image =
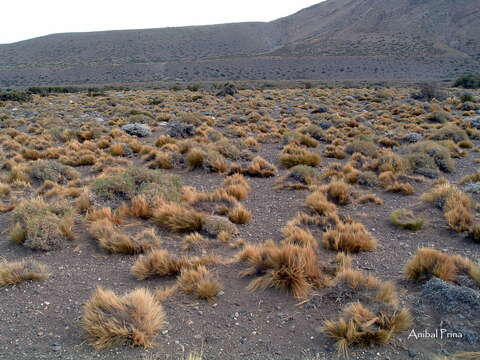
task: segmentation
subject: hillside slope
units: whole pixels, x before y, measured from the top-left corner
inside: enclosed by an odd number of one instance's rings
[[[157,29],[58,34],[0,46],[0,86],[47,84],[72,84],[175,80],[272,79],[346,79],[449,78],[465,72],[480,71],[480,2],[469,0],[328,0],[284,18],[268,23],[244,23]]]

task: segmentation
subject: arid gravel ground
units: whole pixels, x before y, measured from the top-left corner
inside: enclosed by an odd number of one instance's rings
[[[410,144],[405,140],[406,132],[419,132],[426,140],[442,128],[452,126],[468,135],[468,143],[453,142],[443,145],[449,154],[462,154],[453,158],[455,169],[439,175],[463,190],[461,179],[476,172],[480,142],[477,131],[463,120],[475,116],[475,110],[465,110],[459,97],[465,91],[449,88],[450,99],[417,101],[410,98],[413,89],[310,89],[274,90],[242,91],[233,97],[219,98],[207,92],[141,90],[125,92],[110,92],[94,99],[83,94],[53,95],[23,103],[5,102],[0,109],[0,162],[0,182],[11,186],[11,192],[0,200],[5,209],[0,215],[0,258],[8,262],[32,258],[49,267],[51,275],[44,281],[29,281],[13,286],[0,287],[0,359],[181,359],[193,352],[201,352],[204,359],[288,359],[295,360],[332,359],[336,357],[335,342],[319,329],[325,320],[336,320],[345,306],[355,300],[333,287],[315,288],[306,299],[297,299],[285,290],[274,288],[252,292],[245,289],[253,277],[239,277],[246,264],[229,262],[242,247],[233,248],[234,240],[242,239],[249,244],[260,244],[271,238],[279,245],[284,237],[281,229],[300,212],[310,212],[305,200],[318,186],[327,185],[333,179],[324,176],[328,169],[340,169],[353,161],[349,153],[333,158],[328,155],[333,145],[339,152],[358,139],[365,139],[375,146],[375,153],[364,157],[371,161],[391,152],[398,153]],[[109,165],[94,167],[110,156],[114,143],[127,144],[133,150],[139,144],[151,150],[181,155],[181,143],[191,141],[190,146],[216,146],[222,140],[239,147],[246,137],[257,138],[258,146],[242,148],[251,158],[232,160],[226,157],[229,168],[234,162],[249,164],[252,157],[260,156],[279,169],[273,177],[246,177],[251,188],[248,198],[240,202],[253,215],[250,224],[238,225],[239,233],[227,244],[212,236],[204,248],[188,253],[196,255],[212,252],[226,261],[211,267],[224,288],[212,301],[202,300],[178,290],[163,302],[167,322],[154,339],[158,345],[149,349],[116,346],[97,351],[89,343],[82,325],[83,307],[98,285],[122,295],[138,287],[154,289],[175,284],[175,277],[160,277],[139,281],[129,272],[139,255],[112,254],[102,249],[88,231],[90,222],[83,211],[77,213],[72,231],[76,236],[58,251],[35,251],[10,240],[15,210],[7,206],[34,197],[43,188],[37,177],[17,181],[12,174],[16,166],[28,175],[30,166],[36,161],[27,155],[26,149],[37,149],[43,155],[50,148],[75,149],[49,158],[75,168],[79,173],[78,181],[70,185],[63,183],[56,194],[42,193],[48,203],[54,203],[64,198],[75,206],[77,199],[64,191],[69,187],[95,192],[92,183]],[[379,184],[368,187],[355,182],[347,184],[352,192],[350,202],[335,206],[342,219],[350,218],[362,224],[378,243],[377,249],[352,254],[352,268],[396,284],[400,306],[410,309],[414,322],[408,329],[394,335],[389,345],[364,347],[354,346],[349,348],[350,359],[431,359],[433,355],[447,355],[457,352],[479,350],[480,318],[477,312],[441,313],[421,295],[425,281],[406,280],[403,267],[420,247],[431,247],[451,255],[460,255],[479,263],[480,245],[466,236],[468,231],[457,232],[449,227],[442,210],[420,199],[439,182],[413,172],[398,174],[398,181],[412,185],[413,193],[407,195],[389,190]],[[311,187],[277,188],[280,182],[292,174],[280,161],[283,147],[298,140],[287,131],[303,133],[310,123],[322,129],[317,146],[307,149],[321,156],[321,164],[312,167],[321,175]],[[191,171],[181,159],[172,168],[155,171],[178,175],[182,184],[206,193],[222,187],[227,173],[207,171],[207,166]],[[185,253],[180,244],[183,237],[157,225],[153,219],[140,219],[127,216],[120,228],[123,233],[132,235],[145,228],[154,227],[162,241],[160,247],[178,255]],[[425,220],[422,228],[416,232],[395,227],[390,220],[391,211],[403,208],[411,210]],[[161,148],[156,140],[168,133],[173,120],[193,125],[197,134],[185,139],[173,138],[177,147]],[[149,167],[148,152],[130,151],[104,162],[119,167]],[[417,339],[408,336],[413,328],[418,332],[443,328],[469,334],[469,338]],[[334,266],[336,252],[322,246],[323,228],[310,230],[319,243],[314,250],[321,263]],[[127,135],[118,127],[129,122],[146,123],[153,132],[144,138]],[[71,162],[88,149],[95,155],[94,164],[74,166]],[[384,201],[382,205],[358,203],[358,196],[372,193]],[[434,122],[428,119],[432,113],[441,111],[449,114],[447,122]],[[92,209],[99,206],[119,207],[119,202],[106,203],[92,196]],[[479,293],[479,285],[462,278],[454,281]],[[473,222],[477,223],[478,193],[469,193],[473,201]],[[480,98],[477,91],[472,107],[480,108]],[[320,106],[326,107],[322,114],[312,114]],[[99,146],[101,139],[109,139],[107,147]],[[397,143],[388,145],[384,137]],[[370,171],[359,166],[360,173]],[[92,137],[82,134],[92,130]]]

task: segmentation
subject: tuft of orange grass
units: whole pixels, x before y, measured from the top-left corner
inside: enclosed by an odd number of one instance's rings
[[[287,224],[286,226],[282,228],[282,231],[284,238],[283,242],[288,244],[297,245],[303,247],[317,247],[317,241],[315,237],[307,230],[305,230],[300,227],[295,225],[291,225]]]
[[[474,209],[472,199],[467,194],[448,182],[441,182],[430,191],[422,195],[422,200],[432,203],[436,206],[443,209],[445,218],[448,224],[454,231],[461,232],[471,230],[474,222]]]
[[[182,248],[185,250],[190,250],[194,248],[201,247],[208,243],[208,240],[198,232],[194,232],[185,236],[182,241]]]
[[[460,273],[465,273],[480,285],[480,268],[472,261],[464,257],[456,255],[449,255],[435,249],[429,248],[419,248],[416,253],[406,264],[404,268],[405,277],[409,280],[420,280],[434,276],[435,276],[445,281],[451,282],[455,280]]]
[[[179,233],[200,231],[204,224],[206,218],[205,214],[197,211],[188,207],[173,203],[164,203],[154,210],[154,215],[153,217],[156,223],[160,226],[166,228],[171,231]]]
[[[192,294],[201,299],[212,301],[216,297],[222,288],[221,284],[205,266],[201,265],[195,268],[187,268],[182,270],[178,279],[179,287],[188,294]]]
[[[394,335],[408,329],[412,324],[412,317],[410,311],[405,308],[399,310],[395,309],[379,312],[375,314],[361,303],[355,303],[346,307],[338,321],[333,321],[329,320],[325,321],[321,330],[329,337],[335,340],[337,349],[338,355],[348,358],[348,348],[352,346],[361,346],[368,347],[374,345],[382,345],[390,343]]]
[[[251,212],[244,207],[243,205],[239,204],[236,205],[236,206],[228,211],[228,216],[229,220],[233,222],[235,224],[247,224],[251,222],[252,216]]]
[[[82,321],[84,329],[88,335],[89,342],[96,348],[101,349],[107,348],[118,344],[122,344],[134,346],[150,347],[154,345],[154,338],[160,329],[164,328],[165,322],[165,314],[162,306],[148,290],[144,289],[137,289],[123,296],[116,295],[113,291],[104,289],[100,287],[95,290],[91,298],[84,304],[84,312]]]
[[[310,194],[306,199],[306,205],[313,210],[319,215],[323,215],[328,216],[337,214],[337,209],[336,205],[330,202],[327,198],[323,191],[318,190]]]
[[[156,247],[161,244],[161,240],[156,235],[153,229],[143,231],[143,232],[132,238],[124,234],[117,230],[112,222],[106,218],[92,222],[89,226],[88,230],[91,236],[97,240],[100,246],[105,250],[112,253],[129,254],[135,254],[144,253]]]
[[[338,181],[333,181],[327,185],[327,192],[328,198],[332,200],[336,203],[340,205],[345,205],[351,202],[351,190],[350,186],[346,183],[342,181],[336,180]]]
[[[35,281],[47,279],[50,275],[49,272],[48,267],[33,260],[24,260],[17,262],[0,262],[0,286],[12,285],[16,285],[26,281],[37,280]]]
[[[202,257],[177,257],[166,250],[160,249],[156,249],[145,255],[140,256],[134,264],[131,269],[132,274],[139,280],[143,280],[155,276],[163,277],[164,276],[177,276],[183,269],[190,268],[195,268],[201,265],[206,266],[212,265],[218,263],[218,259],[216,256],[210,255]]]
[[[383,205],[385,201],[374,194],[366,194],[361,196],[357,199],[360,204],[373,203],[377,205]]]
[[[251,266],[240,273],[243,276],[248,276],[255,275],[260,276],[251,281],[247,288],[251,291],[260,290],[272,287],[286,290],[298,298],[303,298],[308,296],[313,289],[323,287],[328,284],[329,278],[322,270],[315,252],[311,247],[301,247],[283,243],[280,247],[270,240],[260,245],[254,246],[248,245],[236,255],[234,261],[239,262],[246,262]]]
[[[95,221],[99,220],[106,219],[113,223],[119,225],[123,223],[122,219],[120,215],[117,211],[111,211],[113,210],[109,207],[102,207],[104,208],[99,208],[88,211],[86,215],[86,219],[89,221]]]
[[[361,223],[356,222],[352,222],[342,223],[338,223],[335,229],[326,230],[323,235],[323,244],[325,248],[338,251],[345,251],[355,253],[362,251],[371,251],[377,248],[377,241],[366,229]]]

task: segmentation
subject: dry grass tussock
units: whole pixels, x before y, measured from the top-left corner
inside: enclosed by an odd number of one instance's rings
[[[165,320],[165,315],[162,306],[148,290],[144,289],[137,289],[123,296],[116,295],[113,291],[100,288],[97,288],[85,305],[82,323],[91,344],[96,348],[101,349],[110,347],[119,344],[124,344],[132,346],[137,346],[150,347],[154,345],[154,339],[160,329],[164,328]]]
[[[366,347],[374,345],[382,345],[390,343],[394,335],[399,333],[411,327],[412,323],[412,317],[410,311],[407,309],[385,311],[381,310],[375,312],[369,309],[360,303],[354,303],[345,308],[342,315],[337,322],[329,320],[325,321],[321,330],[328,336],[336,341],[337,352],[341,356],[348,357],[348,348],[352,346],[362,346]]]
[[[301,228],[301,227],[294,225],[288,224],[282,229],[282,233],[284,237],[283,243],[287,244],[296,245],[302,247],[310,247],[315,248],[317,245],[317,239],[312,235],[310,231]]]
[[[376,249],[377,245],[377,241],[367,230],[361,223],[351,221],[345,223],[339,222],[335,228],[325,231],[323,235],[323,244],[325,248],[338,251],[345,251],[355,253],[362,251],[371,251]]]
[[[164,276],[175,276],[185,269],[194,269],[200,266],[209,266],[218,263],[219,259],[215,255],[210,255],[202,257],[178,257],[163,249],[158,249],[139,257],[132,267],[131,272],[137,279],[142,280],[155,276],[163,277]]]
[[[282,155],[280,157],[280,162],[285,168],[289,168],[293,167],[297,165],[305,165],[314,167],[320,165],[321,161],[321,156],[316,153],[297,145],[291,144],[284,147]]]
[[[174,232],[180,233],[201,231],[205,222],[206,214],[204,214],[188,207],[174,203],[166,203],[155,209],[153,217],[155,222],[160,226]]]
[[[74,235],[72,230],[74,222],[75,210],[67,201],[58,201],[52,204],[47,203],[40,197],[29,200],[25,200],[18,205],[15,210],[13,215],[14,225],[11,230],[10,235],[11,240],[33,249],[47,251],[56,250],[62,248],[67,240],[73,239]]]
[[[430,191],[422,195],[422,200],[433,204],[437,207],[443,209],[445,218],[450,228],[458,232],[467,231],[471,229],[474,223],[474,216],[473,203],[470,197],[456,186],[451,184],[448,182],[444,182],[439,184]]]
[[[91,236],[97,240],[100,246],[105,250],[112,253],[127,254],[135,254],[144,253],[160,245],[161,241],[155,233],[154,229],[145,230],[133,237],[128,236],[119,231],[111,221],[105,218],[90,223],[88,230]]]
[[[480,267],[472,261],[464,257],[457,255],[450,255],[434,249],[428,248],[420,248],[413,257],[406,264],[404,268],[405,277],[409,280],[418,280],[427,279],[433,276],[435,276],[445,281],[454,282],[458,275],[465,274],[474,280],[478,284],[480,285]]]
[[[235,261],[248,263],[251,266],[241,273],[242,276],[250,276],[254,275],[259,277],[251,281],[247,288],[251,291],[265,289],[271,287],[286,290],[293,294],[297,298],[307,297],[313,289],[323,287],[328,284],[329,278],[321,269],[321,265],[318,260],[314,250],[310,247],[303,247],[287,244],[277,245],[272,241],[268,241],[263,244],[255,246],[248,245],[236,255]]]
[[[200,265],[194,268],[183,268],[178,279],[179,287],[188,294],[192,294],[201,299],[208,300],[213,300],[221,290],[222,286],[212,273],[203,265]]]
[[[24,260],[17,262],[0,262],[0,286],[12,285],[16,285],[26,281],[37,280],[43,280],[47,279],[50,275],[48,267],[35,261],[31,260]]]

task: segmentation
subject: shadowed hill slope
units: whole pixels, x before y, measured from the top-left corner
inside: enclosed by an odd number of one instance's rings
[[[0,46],[0,86],[59,84],[74,84],[174,80],[275,79],[371,79],[449,78],[465,72],[480,71],[480,3],[472,0],[328,0],[281,19],[268,23],[244,23],[157,29],[58,34]]]

